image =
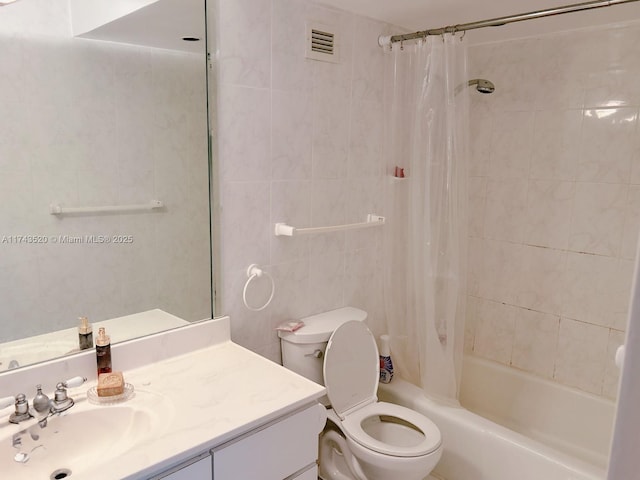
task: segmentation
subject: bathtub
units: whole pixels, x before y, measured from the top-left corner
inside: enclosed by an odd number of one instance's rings
[[[474,356],[465,355],[459,403],[471,411],[553,448],[605,469],[607,464],[614,423],[615,405],[613,401],[571,388]]]
[[[582,459],[557,448],[558,443],[543,441],[529,437],[456,405],[445,405],[424,396],[421,389],[396,377],[390,385],[381,384],[378,393],[380,400],[402,405],[422,413],[437,424],[442,433],[444,449],[443,456],[434,472],[435,476],[448,480],[603,480],[606,476],[605,459],[597,458],[595,462]],[[474,363],[472,359],[466,359],[467,376],[471,374],[474,380],[463,387],[467,397],[478,384],[484,384],[486,388],[492,386],[491,365]],[[547,402],[546,398],[534,398],[535,386],[525,392],[533,404],[542,405]],[[538,429],[539,416],[530,414],[529,419],[536,423],[530,427],[530,432]],[[597,419],[589,415],[583,419],[582,424],[589,424]],[[532,404],[523,401],[518,407],[526,410]],[[513,399],[510,387],[501,392]],[[562,417],[562,413],[552,416],[549,422]],[[518,409],[507,409],[510,415],[515,413]],[[535,394],[546,395],[544,389]],[[473,406],[477,406],[483,402],[475,401]],[[575,392],[564,389],[567,394]],[[487,371],[479,373],[485,366]],[[500,407],[509,401],[505,399]],[[573,403],[566,404],[573,409]],[[548,425],[546,421],[541,425]]]

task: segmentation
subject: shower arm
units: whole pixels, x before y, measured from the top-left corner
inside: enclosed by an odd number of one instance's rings
[[[640,0],[597,0],[524,13],[515,15],[507,16],[486,20],[425,30],[403,35],[379,36],[379,45],[383,47],[393,43],[401,42],[423,38],[433,35],[442,35],[446,33],[452,33],[489,27],[502,26],[507,24],[540,18],[593,9],[607,7],[620,4],[636,2]]]

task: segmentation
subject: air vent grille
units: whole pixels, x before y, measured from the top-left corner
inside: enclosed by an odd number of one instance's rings
[[[326,32],[320,30],[312,29],[311,34],[311,48],[313,52],[321,53],[330,55],[334,55],[334,34]]]
[[[334,28],[324,25],[307,23],[306,28],[306,57],[310,59],[335,63],[339,63],[338,34]]]

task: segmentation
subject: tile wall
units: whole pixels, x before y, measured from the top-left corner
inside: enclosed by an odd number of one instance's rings
[[[80,314],[99,320],[158,307],[192,321],[210,316],[210,297],[208,185],[204,57],[155,49],[71,38],[68,4],[65,0],[32,0],[1,8],[0,23],[0,240],[16,235],[40,235],[47,237],[121,234],[133,238],[131,245],[52,244],[0,243],[0,296],[2,323],[0,341],[75,326]],[[141,203],[160,198],[167,206],[163,213],[72,217],[57,218],[48,214],[49,203],[59,202],[68,206]]]
[[[487,96],[473,92],[471,119],[470,246],[469,295],[466,348],[477,355],[595,394],[612,398],[616,396],[618,373],[612,361],[617,346],[623,343],[640,218],[640,139],[638,121],[640,102],[640,25],[568,32],[541,37],[475,46],[470,49],[471,78],[488,78],[496,84],[496,93]]]
[[[232,338],[237,342],[279,362],[281,349],[274,329],[279,323],[347,305],[363,308],[369,313],[369,324],[375,331],[383,322],[381,251],[381,232],[372,231],[329,234],[294,238],[274,237],[274,223],[283,221],[300,228],[365,221],[366,215],[382,210],[383,51],[377,46],[377,36],[389,30],[386,24],[299,0],[219,0],[219,67],[218,112],[222,190],[222,247],[224,287],[224,311],[232,317]],[[314,20],[337,30],[341,62],[334,64],[304,58],[305,21]],[[248,265],[258,263],[274,277],[277,288],[272,304],[261,312],[251,312],[243,305],[242,293]],[[250,304],[259,306],[269,294],[268,280],[262,279],[251,284],[247,294]]]

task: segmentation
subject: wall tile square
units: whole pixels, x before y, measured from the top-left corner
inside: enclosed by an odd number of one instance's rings
[[[513,304],[515,303],[521,273],[524,246],[512,243],[486,239],[484,243],[480,261],[480,269],[478,292],[478,296],[485,299]]]
[[[479,300],[477,306],[477,318],[474,348],[474,352],[483,357],[508,365],[510,364],[512,354],[515,328],[515,320],[518,309],[512,306],[501,303],[483,300]]]
[[[279,90],[303,92],[307,92],[313,81],[313,74],[314,62],[305,58],[306,22],[309,18],[309,3],[295,0],[273,0],[272,7],[273,11],[272,18],[272,37],[271,41],[272,55],[272,87]]]
[[[562,318],[560,322],[560,331],[558,339],[557,361],[554,375],[555,379],[567,385],[600,395],[602,394],[603,383],[605,368],[605,360],[609,339],[609,329],[569,319]]]
[[[526,221],[524,227],[524,242],[531,245],[563,249],[567,248],[569,239],[572,211],[575,189],[575,183],[556,180],[530,180],[528,186]]]
[[[484,220],[484,237],[520,243],[523,241],[527,201],[528,180],[524,179],[511,178],[507,179],[496,179],[490,178],[487,183],[486,192],[486,202]]]
[[[570,181],[576,179],[576,174],[580,143],[580,136],[582,125],[582,113],[577,110],[546,110],[544,111],[535,111],[533,147],[530,175],[532,179],[565,180]]]
[[[348,177],[352,178],[373,177],[379,177],[382,173],[383,129],[384,121],[382,100],[375,101],[357,101],[352,106],[348,168]]]
[[[567,264],[564,282],[562,316],[598,325],[609,326],[614,322],[614,294],[618,276],[618,262],[615,258],[593,255],[568,252]]]
[[[583,125],[580,146],[580,153],[577,164],[577,179],[581,181],[615,183],[627,183],[630,176],[632,158],[638,154],[638,141],[636,137],[637,108],[610,108],[602,109],[584,110]]]
[[[311,158],[313,125],[312,108],[312,98],[310,94],[304,93],[296,93],[272,90],[272,176],[273,180],[288,179],[311,179]]]
[[[533,112],[519,111],[517,112],[500,112],[495,114],[491,140],[491,155],[489,169],[489,174],[495,178],[517,178],[524,179],[528,178],[533,147],[533,124],[534,116]]]
[[[569,238],[569,250],[576,252],[581,252],[604,255],[617,256],[621,248],[628,193],[628,185],[619,184],[577,183],[573,208],[571,230]]]
[[[532,310],[518,309],[515,320],[515,328],[512,358],[511,364],[515,367],[550,379],[553,377],[560,320],[559,316],[537,312]]]
[[[516,286],[516,304],[524,307],[543,312],[561,314],[565,278],[566,252],[558,250],[528,246],[522,246],[522,262]]]
[[[219,19],[217,23],[219,29],[218,33],[220,56],[220,73],[221,83],[263,88],[268,88],[271,84],[271,0],[220,0],[218,9]],[[252,42],[250,47],[246,40],[252,38],[269,40]]]
[[[270,128],[271,116],[271,99],[269,90],[222,85],[220,92],[218,117],[219,141],[219,150],[221,165],[221,173],[225,181],[263,180],[271,176],[271,160],[270,156],[271,146]]]

